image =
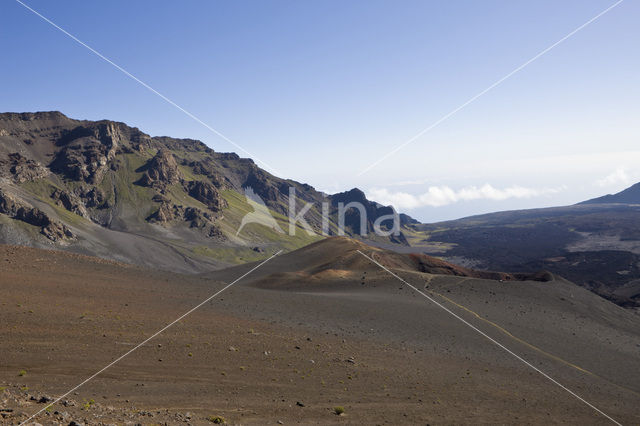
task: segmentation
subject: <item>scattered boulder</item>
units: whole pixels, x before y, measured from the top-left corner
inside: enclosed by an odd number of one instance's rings
[[[226,238],[220,227],[212,223],[206,235],[210,238],[213,238],[221,241],[226,239]]]
[[[39,403],[48,403],[53,401],[53,398],[49,397],[50,396],[42,395],[38,400]]]
[[[105,208],[109,207],[109,204],[104,193],[100,188],[96,187],[92,187],[88,188],[83,187],[75,190],[75,194],[83,200],[86,207],[91,208]]]

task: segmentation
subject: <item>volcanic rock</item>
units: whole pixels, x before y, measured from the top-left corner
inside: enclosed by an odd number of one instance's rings
[[[160,190],[165,190],[168,185],[174,184],[179,182],[183,179],[183,175],[179,169],[176,160],[171,151],[162,148],[147,164],[145,167],[145,173],[139,182],[142,186],[153,187]]]
[[[0,189],[0,212],[12,218],[32,225],[41,227],[41,233],[54,242],[60,240],[73,238],[74,236],[70,229],[63,224],[50,218],[47,214],[22,200]]]
[[[202,181],[190,181],[185,184],[185,188],[190,196],[206,205],[211,211],[217,212],[228,206],[227,202],[223,198],[215,186],[208,182]]]
[[[8,154],[8,160],[0,160],[0,175],[9,177],[16,183],[22,183],[36,180],[48,176],[51,172],[39,163],[28,159],[18,152]]]
[[[103,122],[94,127],[78,126],[72,130],[67,132],[58,140],[57,145],[65,147],[57,153],[51,165],[52,170],[63,174],[68,178],[78,181],[83,181],[94,184],[100,182],[104,174],[110,167],[110,162],[115,158],[122,136],[119,126],[112,122]]]

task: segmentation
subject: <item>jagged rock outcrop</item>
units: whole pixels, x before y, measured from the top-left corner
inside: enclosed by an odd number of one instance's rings
[[[192,207],[188,207],[184,209],[183,216],[184,220],[190,222],[190,228],[204,228],[209,223],[213,221],[214,217],[208,213],[201,210],[197,208]]]
[[[189,195],[190,196],[206,205],[212,212],[218,212],[229,205],[228,204],[221,195],[215,186],[208,182],[202,181],[190,181],[185,183],[185,188]]]
[[[32,225],[41,227],[41,233],[54,242],[60,240],[73,238],[74,236],[70,229],[63,224],[51,218],[45,213],[22,200],[0,189],[0,213],[4,214],[12,218]]]
[[[400,230],[402,220],[409,221],[411,217],[404,215],[404,220],[399,216],[391,206],[383,206],[375,202],[369,201],[360,189],[354,188],[348,191],[335,194],[330,196],[331,203],[334,208],[339,211],[342,205],[344,211],[344,225],[352,234],[369,233],[374,232],[374,224],[380,219],[380,228],[385,231],[393,231],[395,225],[399,231],[388,237],[390,241],[397,244],[408,245],[406,238]],[[363,218],[359,209],[355,208],[344,209],[351,203],[355,203],[363,208]],[[393,215],[398,223],[394,223]]]
[[[106,209],[110,206],[102,190],[97,187],[76,187],[73,191],[64,190],[57,188],[51,193],[50,198],[58,205],[75,214],[91,220],[96,223],[105,224],[105,214],[92,209]]]
[[[84,204],[77,195],[67,191],[58,189],[56,189],[51,193],[51,198],[59,205],[63,207],[69,211],[79,215],[86,218],[90,218],[86,208]]]
[[[203,244],[217,245],[209,237],[224,240],[222,229],[230,234],[246,212],[244,203],[253,206],[247,199],[247,187],[251,187],[271,211],[288,216],[290,187],[295,189],[296,213],[310,203],[313,207],[305,212],[304,219],[316,233],[322,233],[322,206],[332,198],[305,184],[277,177],[262,169],[253,161],[233,153],[216,152],[200,141],[162,136],[152,137],[126,124],[107,120],[95,121],[72,119],[57,111],[28,113],[0,113],[0,186],[8,193],[33,204],[20,211],[11,208],[11,216],[43,225],[43,233],[53,239],[64,238],[65,228],[58,229],[33,206],[39,206],[57,220],[71,228],[82,218],[64,214],[68,211],[90,220],[104,229],[96,227],[84,220],[73,249],[102,256],[105,252],[103,238],[112,231],[124,233],[116,235],[107,242],[109,255],[136,260],[128,241],[150,238],[142,244],[147,246],[161,240],[169,246],[175,243],[172,235],[185,235],[180,247],[197,247]],[[35,245],[45,238],[35,238],[31,228],[28,235],[10,229],[20,224],[15,221],[0,230],[0,242],[30,241]],[[260,247],[264,244],[285,245],[280,237],[274,238],[266,227],[264,233],[258,228],[251,236]],[[194,250],[188,267],[216,264],[218,259]],[[346,216],[348,236],[358,232],[358,212],[352,209]],[[337,216],[335,203],[331,203],[329,209],[330,232],[336,233]],[[140,253],[141,263],[155,262],[156,253]],[[377,218],[384,210],[373,208],[367,214],[369,220]],[[172,229],[170,234],[149,225],[149,221]],[[234,246],[240,242],[231,237],[223,246]],[[303,242],[297,235],[290,238],[293,245]],[[389,237],[383,241],[400,241],[401,235]],[[55,205],[55,210],[50,210],[40,203]],[[165,259],[158,263],[163,267],[168,263]]]
[[[225,239],[224,235],[218,225],[214,223],[214,217],[208,213],[197,208],[191,207],[187,207],[184,211],[182,218],[189,223],[191,228],[197,228],[203,230],[208,237],[223,240]]]
[[[162,191],[168,186],[172,184],[178,183],[183,180],[183,176],[179,168],[176,160],[171,151],[162,148],[144,167],[144,174],[138,183],[143,186],[152,187]]]
[[[36,161],[30,160],[23,156],[22,154],[15,152],[8,155],[6,160],[0,160],[0,175],[10,178],[16,183],[22,183],[35,180],[46,177],[50,174],[49,170]]]
[[[94,127],[79,126],[67,132],[58,140],[57,145],[64,147],[57,154],[50,167],[53,171],[64,174],[69,179],[95,184],[100,182],[104,174],[110,167],[110,162],[115,158],[123,138],[119,126],[112,122],[103,122]],[[115,162],[112,167],[117,167]]]
[[[171,205],[168,201],[161,203],[157,211],[151,214],[146,220],[152,223],[167,224],[175,219],[178,215],[178,211],[173,210],[176,206]]]

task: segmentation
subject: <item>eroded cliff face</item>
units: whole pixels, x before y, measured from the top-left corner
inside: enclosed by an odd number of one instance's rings
[[[157,192],[153,200],[161,203],[156,211],[146,218],[149,222],[167,226],[177,221],[187,222],[190,228],[194,228],[202,231],[203,235],[220,239],[224,238],[222,231],[215,223],[223,209],[229,206],[221,195],[217,187],[209,181],[204,180],[186,180],[173,154],[167,149],[163,148],[158,151],[156,155],[143,166],[144,173],[138,184],[152,189]],[[207,210],[196,207],[184,206],[173,202],[165,196],[172,186],[176,189],[185,191],[187,195],[205,205]],[[220,180],[216,179],[215,182],[220,186]]]
[[[206,205],[212,212],[219,212],[228,207],[228,203],[221,195],[217,187],[208,182],[204,181],[190,181],[185,183],[185,188],[190,196]]]
[[[73,180],[83,181],[90,184],[96,184],[100,182],[107,170],[112,167],[117,171],[117,163],[112,163],[122,145],[123,135],[117,123],[107,122],[94,126],[79,126],[63,134],[61,138],[56,141],[56,145],[61,147],[51,165],[53,171]]]

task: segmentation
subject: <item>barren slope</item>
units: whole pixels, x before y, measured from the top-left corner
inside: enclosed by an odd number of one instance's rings
[[[603,417],[567,393],[365,259],[357,250],[383,261],[389,254],[346,239],[331,239],[274,259],[208,304],[70,396],[76,406],[58,406],[40,419],[47,424],[67,413],[65,421],[175,423],[184,421],[189,411],[191,424],[208,424],[207,416],[220,414],[233,424],[298,424],[554,423],[607,424]],[[251,264],[198,277],[161,273],[65,253],[1,245],[3,301],[1,311],[0,372],[2,408],[12,408],[5,421],[12,422],[44,406],[28,396],[57,395],[76,384],[249,269]],[[562,279],[549,282],[488,280],[462,276],[432,275],[401,266],[394,271],[512,350],[624,424],[639,423],[639,317]],[[331,412],[334,406],[345,406],[346,416],[337,416]]]

